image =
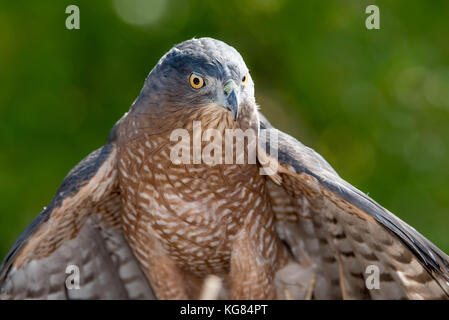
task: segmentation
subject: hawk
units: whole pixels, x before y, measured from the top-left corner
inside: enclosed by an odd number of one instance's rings
[[[105,145],[89,155],[70,171],[51,202],[21,235],[5,258],[0,269],[0,298],[9,299],[195,299],[200,297],[206,279],[213,274],[223,281],[216,298],[230,299],[445,299],[449,297],[449,257],[414,229],[340,177],[321,156],[292,137],[274,128],[258,110],[254,95],[254,83],[242,57],[233,47],[210,37],[181,42],[163,56],[147,77],[140,94],[127,113],[114,126]],[[244,148],[238,152],[236,144],[231,144],[232,161],[218,152],[225,142],[217,137],[226,136],[228,130],[254,134],[258,160],[250,164],[250,135],[244,137]],[[190,154],[200,150],[216,160],[212,165],[194,157],[190,162],[174,161],[173,157],[186,150]],[[78,289],[67,285],[69,267],[76,268],[79,281]],[[182,142],[174,132],[186,133],[191,139]],[[209,139],[198,136],[198,130],[211,133]],[[268,174],[260,174],[262,169],[274,169]],[[236,161],[240,155],[249,161]]]

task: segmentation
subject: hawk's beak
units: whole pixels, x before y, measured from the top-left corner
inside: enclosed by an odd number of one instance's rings
[[[239,102],[238,95],[239,89],[238,87],[233,80],[229,80],[225,83],[224,90],[224,95],[225,99],[224,104],[227,109],[231,111],[233,119],[237,120],[239,109]]]

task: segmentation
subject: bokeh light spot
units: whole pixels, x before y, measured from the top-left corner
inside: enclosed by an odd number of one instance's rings
[[[166,10],[167,4],[167,0],[114,0],[113,2],[114,8],[119,17],[127,23],[134,25],[141,26],[145,26],[153,24],[159,21],[164,14]]]

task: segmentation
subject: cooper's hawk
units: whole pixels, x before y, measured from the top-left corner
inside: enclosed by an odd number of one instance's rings
[[[206,275],[216,275],[224,280],[219,298],[252,299],[344,299],[355,298],[410,299],[449,298],[449,257],[415,230],[341,178],[322,157],[293,138],[273,128],[257,110],[254,95],[254,84],[243,60],[237,51],[223,42],[208,38],[189,40],[177,45],[164,55],[150,73],[139,96],[125,115],[114,127],[106,144],[83,160],[69,173],[53,199],[16,242],[4,260],[0,270],[1,298],[198,298]],[[257,162],[250,163],[251,135],[244,136],[244,149],[239,152],[237,142],[226,149],[224,136],[229,132],[254,133],[258,153]],[[66,282],[68,266],[78,268],[79,289],[69,287]],[[186,149],[191,162],[176,159]],[[186,133],[190,139],[180,146],[180,133]],[[205,154],[216,160],[213,164],[201,162]],[[262,167],[275,170],[269,174],[261,174]],[[209,137],[198,136],[198,132],[209,133]],[[240,155],[247,160],[238,162]],[[200,157],[194,153],[200,149]]]

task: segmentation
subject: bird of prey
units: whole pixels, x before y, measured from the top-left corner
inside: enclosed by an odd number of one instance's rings
[[[255,101],[253,80],[242,57],[233,47],[212,38],[186,40],[175,46],[163,56],[149,74],[139,95],[128,112],[114,126],[105,145],[89,155],[70,171],[51,202],[21,235],[7,255],[0,268],[0,297],[4,299],[198,299],[206,279],[213,274],[223,282],[215,298],[226,299],[449,299],[449,257],[414,229],[340,177],[321,156],[292,137],[274,128],[259,111]],[[244,136],[244,148],[238,152],[236,142],[227,151],[233,152],[231,161],[219,152],[226,141],[219,139],[229,132],[253,133],[256,138],[257,160],[250,163],[251,135]],[[189,156],[199,150],[217,160],[212,165],[194,157],[187,161],[174,161],[173,157],[187,150]],[[186,133],[191,139],[185,141],[180,133]],[[210,134],[198,138],[198,131]],[[243,156],[246,160],[237,162],[237,156]]]

